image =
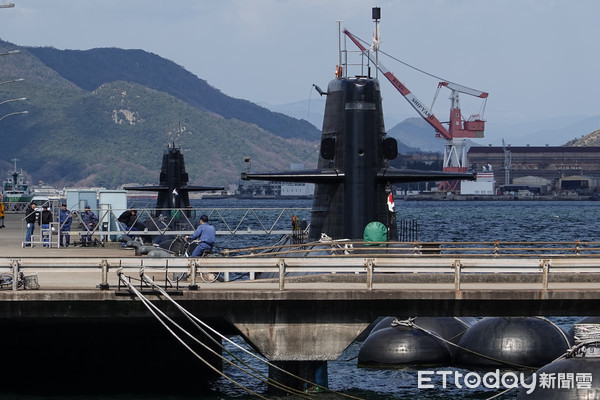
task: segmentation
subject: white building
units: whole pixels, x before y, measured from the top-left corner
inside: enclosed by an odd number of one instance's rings
[[[490,166],[490,170],[485,170],[477,173],[475,181],[461,181],[461,195],[495,195],[495,181],[494,174]]]

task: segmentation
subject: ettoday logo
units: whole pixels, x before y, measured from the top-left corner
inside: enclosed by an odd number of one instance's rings
[[[501,373],[499,369],[482,374],[475,372],[463,373],[459,371],[446,370],[430,371],[418,371],[418,389],[432,389],[437,386],[433,383],[435,377],[437,382],[441,376],[441,388],[447,388],[451,385],[459,389],[465,388],[472,389],[484,387],[490,389],[509,389],[524,388],[527,394],[531,394],[536,388],[547,389],[592,389],[592,374],[588,372],[550,372],[532,373],[528,378],[525,373],[505,372]]]
[[[523,373],[506,372],[501,373],[499,369],[495,369],[497,370],[488,372],[482,375],[476,372],[463,373],[458,371],[445,370],[431,371],[418,371],[418,389],[432,389],[436,386],[432,383],[434,375],[441,376],[442,380],[441,387],[446,388],[450,385],[454,385],[457,389],[467,388],[471,389],[484,387],[490,389],[501,389],[499,388],[509,389],[522,387],[526,389],[528,395],[537,387],[537,377],[534,372],[529,378]]]

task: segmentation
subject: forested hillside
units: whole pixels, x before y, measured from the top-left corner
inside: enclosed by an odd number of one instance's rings
[[[191,184],[226,185],[238,182],[244,167],[243,157],[251,157],[253,170],[287,170],[290,163],[304,162],[308,167],[316,164],[320,132],[309,123],[272,112],[244,100],[232,99],[170,61],[140,50],[98,49],[85,52],[38,48],[32,49],[21,48],[21,54],[1,57],[0,82],[23,77],[25,81],[0,85],[0,100],[27,97],[27,101],[13,101],[0,105],[0,116],[16,111],[27,110],[28,114],[7,117],[0,122],[0,134],[4,148],[0,155],[0,171],[8,172],[12,167],[11,159],[15,158],[36,185],[39,181],[57,186],[102,186],[113,188],[125,183],[157,184],[162,154],[168,143],[174,142],[183,148]],[[20,47],[0,41],[0,52]]]

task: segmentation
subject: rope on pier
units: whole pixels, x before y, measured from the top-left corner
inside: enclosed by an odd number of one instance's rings
[[[154,316],[169,332],[172,335],[190,352],[203,363],[219,375],[248,392],[262,399],[267,400],[267,398],[253,391],[227,376],[220,371],[195,351],[180,337],[171,328],[165,321],[166,320],[189,336],[198,343],[207,348],[207,346],[202,343],[186,331],[167,316],[153,304],[139,291],[129,282],[122,275],[120,270],[118,273],[119,278],[128,289],[139,298],[146,307]],[[165,320],[164,320],[157,314],[161,314]]]
[[[227,342],[250,356],[281,372],[302,382],[325,391],[337,394],[341,396],[357,400],[362,400],[361,398],[334,391],[328,388],[307,380],[291,373],[274,364],[232,341],[218,332],[188,311],[176,302],[163,288],[148,277],[144,275],[142,278],[153,287],[167,299],[173,303],[199,330],[209,337],[226,352],[248,368],[258,373],[257,371],[237,357],[217,342],[201,328],[198,324],[200,324],[223,340],[227,341]],[[283,388],[285,386],[268,378],[268,384],[275,383]],[[291,388],[287,388],[292,391],[299,392],[296,390]]]
[[[205,360],[186,344],[157,314],[159,314],[186,335],[210,352],[241,371],[267,384],[292,394],[296,394],[302,398],[310,398],[311,394],[306,393],[286,386],[265,376],[226,349],[225,347],[206,332],[205,328],[227,342],[260,361],[293,377],[320,389],[335,393],[348,398],[362,400],[357,397],[336,392],[294,375],[282,369],[242,347],[221,334],[192,314],[173,300],[165,290],[144,274],[143,267],[140,270],[140,277],[176,306],[188,319],[195,326],[210,340],[251,371],[246,370],[239,365],[227,359],[199,340],[175,322],[151,302],[129,282],[123,278],[121,271],[118,271],[119,278],[143,303],[167,330],[191,352],[204,363],[226,379],[252,394],[264,399],[265,398],[255,393],[250,389],[228,377]]]

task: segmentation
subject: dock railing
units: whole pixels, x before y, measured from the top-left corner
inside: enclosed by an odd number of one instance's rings
[[[118,284],[117,271],[128,276],[139,276],[140,272],[157,276],[169,287],[186,285],[190,289],[215,290],[238,289],[283,290],[299,288],[375,290],[409,290],[413,288],[462,291],[475,289],[498,290],[582,288],[586,290],[600,291],[600,242],[541,242],[542,247],[530,243],[504,242],[472,243],[468,246],[456,242],[451,249],[431,251],[432,243],[401,244],[405,247],[391,247],[394,243],[380,243],[388,246],[368,246],[365,242],[333,241],[329,243],[318,242],[294,250],[287,246],[280,246],[271,252],[266,248],[252,248],[242,255],[242,250],[226,251],[219,256],[197,258],[128,256],[124,257],[0,257],[0,274],[10,274],[17,283],[20,272],[27,276],[39,273],[41,289],[95,288],[112,289]],[[204,276],[214,276],[213,280],[205,281]],[[515,251],[502,254],[503,249]],[[187,282],[178,280],[185,275]]]
[[[72,221],[69,234],[73,235],[90,234],[102,241],[116,241],[120,235],[141,235],[154,236],[180,234],[185,235],[191,234],[198,225],[200,216],[204,214],[209,217],[210,224],[215,227],[217,235],[278,235],[289,234],[293,232],[292,220],[294,216],[301,220],[308,221],[310,214],[310,208],[178,208],[172,209],[136,208],[136,227],[124,227],[118,221],[119,216],[128,209],[119,209],[102,206],[103,207],[89,210],[98,217],[99,223],[90,229],[83,223],[82,216],[85,210],[71,209]],[[55,201],[50,208],[56,221],[60,208]],[[58,224],[53,234],[57,235],[63,226]],[[25,217],[23,209],[22,221],[24,231],[25,224]],[[307,222],[305,230],[309,228]]]

